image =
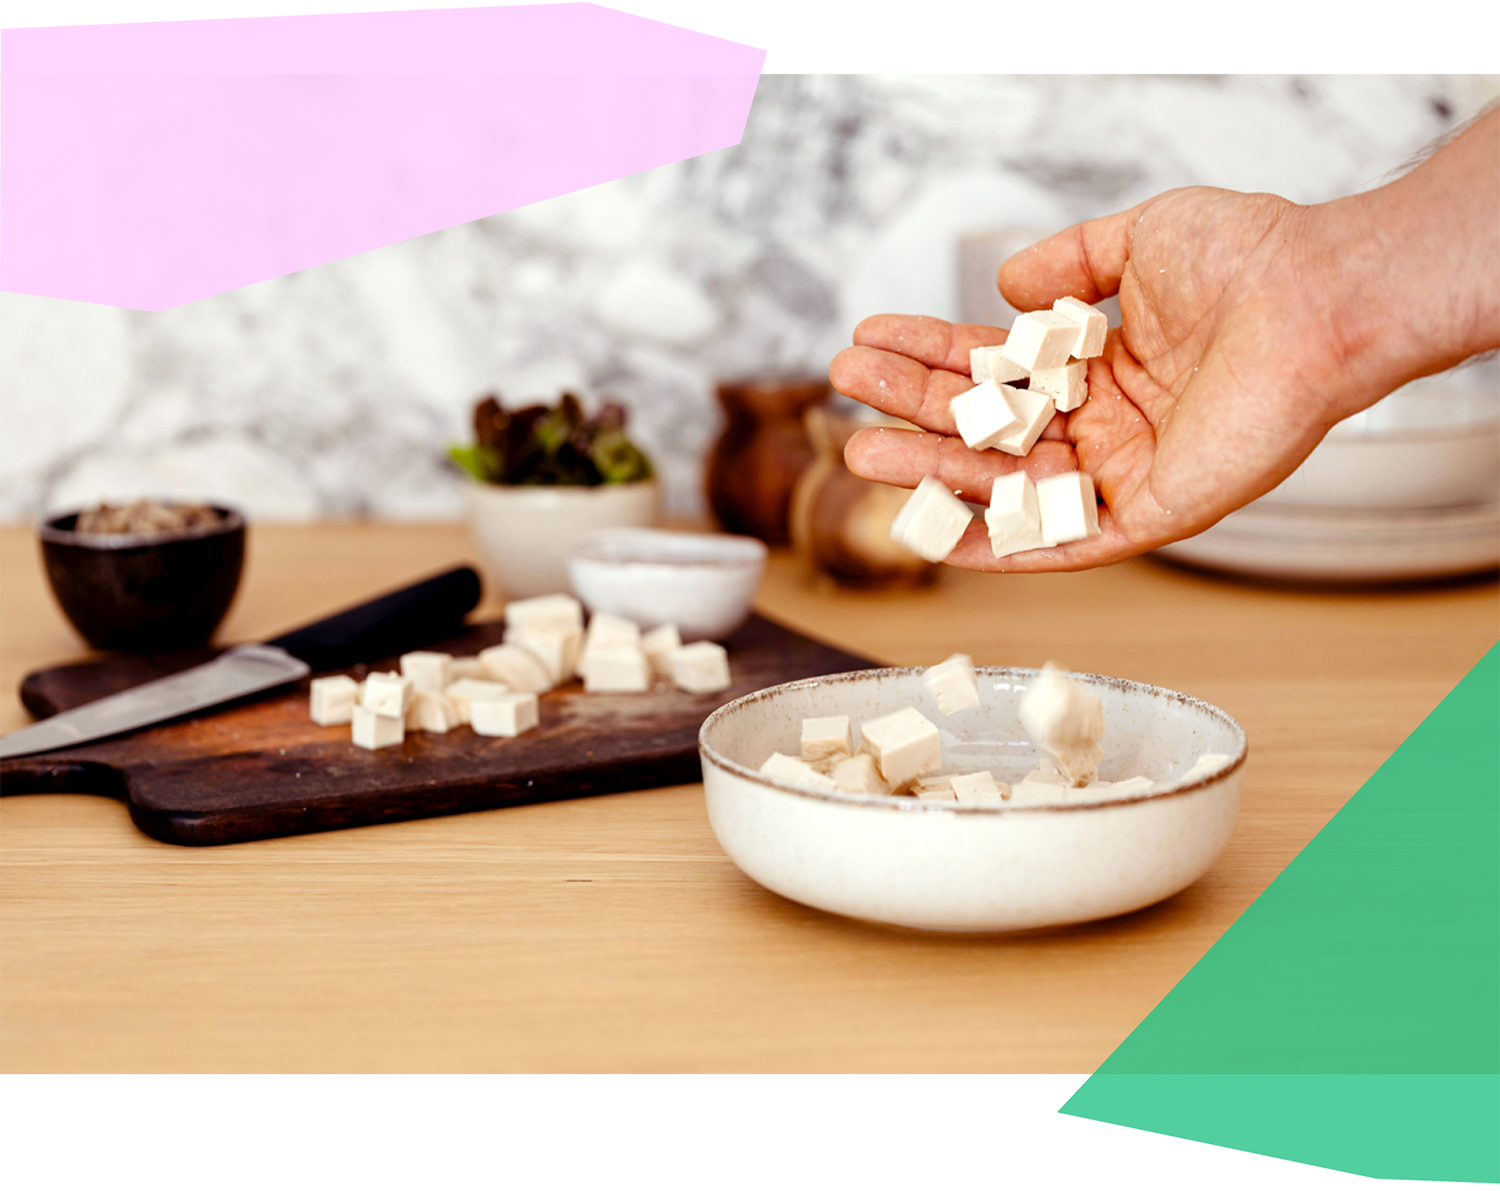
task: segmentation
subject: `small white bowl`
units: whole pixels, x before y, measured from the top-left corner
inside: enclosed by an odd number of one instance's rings
[[[1126,799],[1093,802],[1080,790],[1064,805],[966,806],[911,798],[812,792],[769,780],[756,771],[771,751],[798,754],[802,718],[846,714],[855,723],[914,705],[944,731],[944,769],[989,770],[1000,780],[1013,781],[1037,765],[1041,756],[1018,721],[1017,702],[1038,671],[979,667],[981,706],[943,717],[924,689],[921,669],[884,669],[834,675],[771,687],[729,703],[706,719],[699,737],[708,814],[713,830],[730,858],[749,876],[775,893],[820,909],[875,922],[933,931],[998,932],[1078,923],[1139,910],[1177,893],[1203,876],[1227,844],[1237,816],[1246,740],[1241,726],[1220,709],[1175,691],[1117,679],[1077,674],[1102,700],[1106,730],[1101,778],[1118,781],[1141,773],[1165,785],[1157,792]],[[1172,783],[1204,753],[1223,753],[1231,759],[1207,777],[1186,785]]]
[[[738,535],[689,533],[646,529],[613,529],[591,534],[577,542],[567,563],[573,591],[592,612],[605,612],[631,619],[647,629],[675,622],[684,641],[726,639],[747,620],[769,551],[758,539]]]
[[[491,578],[513,599],[566,591],[568,587],[567,557],[577,540],[591,532],[610,526],[649,526],[656,520],[658,505],[658,481],[645,481],[594,486],[497,485],[470,481],[466,486],[471,531]]]

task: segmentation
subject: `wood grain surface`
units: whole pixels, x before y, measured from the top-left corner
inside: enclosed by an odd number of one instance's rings
[[[927,664],[961,648],[983,664],[1060,665],[1167,685],[1215,702],[1242,721],[1251,739],[1241,818],[1228,850],[1205,879],[1162,905],[1109,922],[1013,937],[945,938],[860,925],[783,901],[742,876],[715,844],[696,785],[205,849],[179,849],[141,836],[118,802],[59,794],[0,799],[0,1066],[9,1071],[1088,1071],[1094,1069],[1500,636],[1500,592],[1493,581],[1369,591],[1310,591],[1247,585],[1142,561],[1071,576],[948,576],[935,589],[896,595],[853,594],[809,586],[792,558],[774,554],[758,603],[764,613],[847,650],[893,664]],[[343,525],[252,529],[246,583],[223,631],[224,640],[258,639],[473,555],[462,527]],[[48,597],[29,530],[0,529],[0,729],[28,722],[13,693],[24,671],[84,654]]]

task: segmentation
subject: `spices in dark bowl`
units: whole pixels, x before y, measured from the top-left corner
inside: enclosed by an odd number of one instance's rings
[[[105,508],[72,513],[48,519],[37,529],[49,582],[60,607],[78,632],[96,649],[152,653],[195,647],[210,640],[232,603],[242,576],[246,526],[242,515],[229,508],[147,502],[126,510]],[[80,518],[85,527],[126,528],[133,532],[80,532]]]

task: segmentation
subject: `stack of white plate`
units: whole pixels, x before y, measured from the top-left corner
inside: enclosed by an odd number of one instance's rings
[[[1161,548],[1156,553],[1175,560],[1226,572],[1296,580],[1378,582],[1464,575],[1500,568],[1500,385],[1493,361],[1481,361],[1445,374],[1413,382],[1334,428],[1301,467],[1277,488],[1193,538]]]

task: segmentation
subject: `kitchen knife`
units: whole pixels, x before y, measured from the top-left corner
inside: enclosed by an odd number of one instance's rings
[[[62,748],[113,736],[296,681],[315,671],[341,669],[361,662],[406,651],[456,630],[479,601],[482,585],[471,567],[460,567],[294,630],[266,643],[235,646],[212,661],[61,713],[0,738],[0,760]]]

